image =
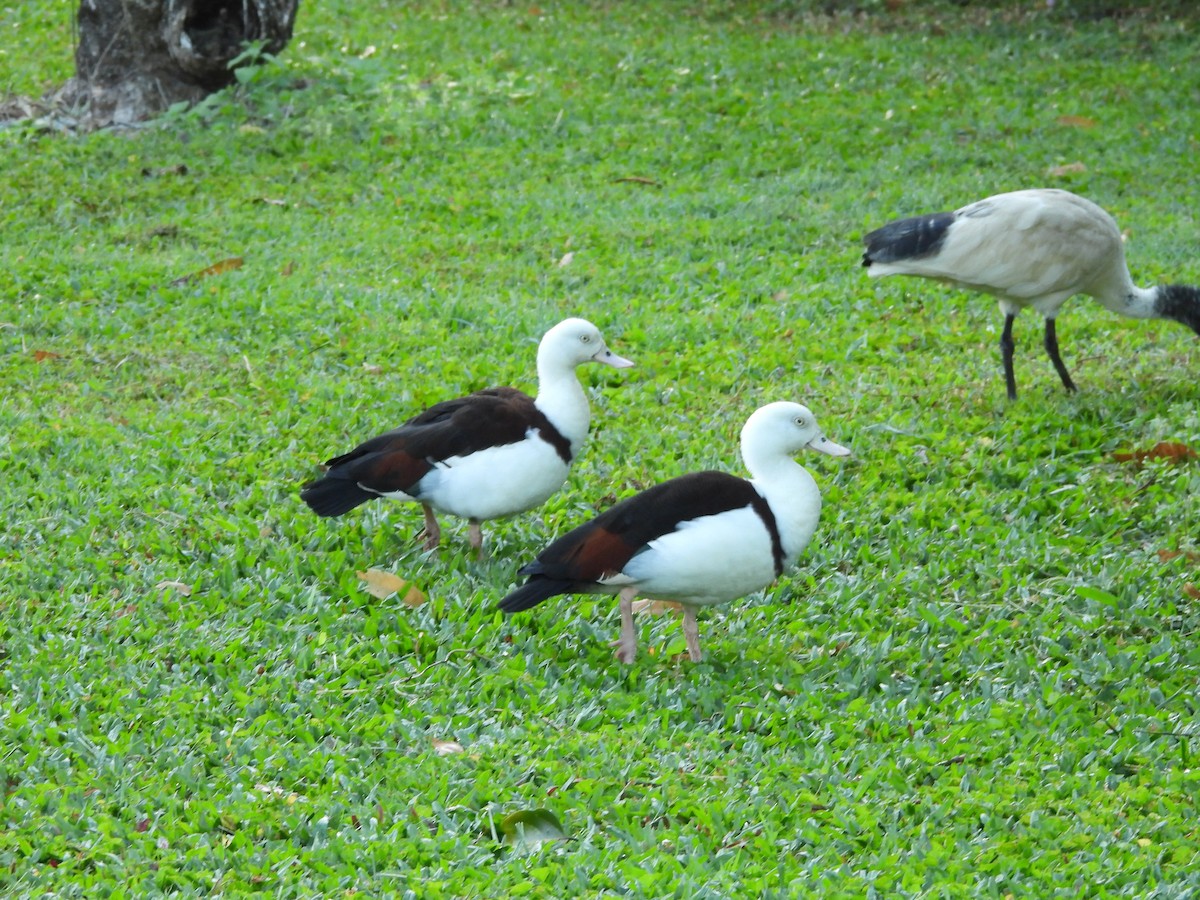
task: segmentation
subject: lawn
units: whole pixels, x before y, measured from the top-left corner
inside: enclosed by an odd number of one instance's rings
[[[1041,348],[1040,316],[1017,319],[1017,402],[1005,400],[994,302],[926,281],[868,281],[859,265],[861,235],[896,216],[945,210],[1002,190],[1057,185],[1090,196],[1118,218],[1137,282],[1200,282],[1194,13],[1181,3],[1105,17],[1078,3],[979,6],[863,2],[855,14],[812,3],[350,3],[302,4],[293,44],[234,88],[138,131],[71,135],[42,122],[1,129],[0,451],[0,892],[15,896],[534,897],[1188,897],[1200,892],[1200,588],[1200,461],[1144,454],[1162,441],[1200,449],[1200,341],[1175,323],[1125,320],[1080,297],[1058,319],[1063,354],[1081,390],[1068,396]],[[768,591],[700,614],[705,661],[690,664],[675,615],[640,616],[641,656],[628,668],[611,657],[617,610],[609,598],[558,598],[508,620],[493,608],[548,540],[644,486],[698,468],[741,470],[736,435],[754,407],[781,398],[805,402],[852,459],[802,455],[826,499],[822,523],[798,566]],[[441,400],[496,383],[533,389],[536,339],[565,315],[589,317],[636,369],[581,368],[594,413],[589,441],[565,488],[539,510],[486,526],[488,557],[468,553],[465,523],[446,519],[441,550],[421,552],[419,508],[379,502],[332,521],[314,517],[297,495],[323,460]],[[34,95],[71,74],[69,2],[19,0],[0,10],[0,90]],[[358,574],[373,569],[406,578],[425,602],[374,597]]]

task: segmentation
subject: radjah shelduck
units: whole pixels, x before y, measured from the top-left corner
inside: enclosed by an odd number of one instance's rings
[[[591,361],[621,369],[634,364],[610,351],[597,327],[581,318],[569,318],[552,327],[540,341],[537,354],[538,392],[536,398],[510,387],[489,388],[432,406],[395,429],[361,443],[351,451],[328,460],[323,476],[305,485],[300,496],[319,516],[339,516],[370,500],[381,498],[420,502],[425,515],[425,550],[437,547],[441,536],[436,512],[468,519],[470,546],[481,551],[483,542],[481,522],[520,513],[542,504],[563,485],[587,435],[590,418],[589,403],[575,372],[578,366]]]
[[[863,262],[871,276],[912,275],[948,282],[997,297],[1005,319],[1000,344],[1009,399],[1016,399],[1012,329],[1016,315],[1028,306],[1045,316],[1044,346],[1067,391],[1077,390],[1059,354],[1055,320],[1064,302],[1076,293],[1090,295],[1108,309],[1127,317],[1171,319],[1200,334],[1200,291],[1190,286],[1170,285],[1142,288],[1135,285],[1126,266],[1122,237],[1114,219],[1097,204],[1063,189],[1034,189],[998,194],[949,212],[896,220],[866,235]]]
[[[778,401],[756,410],[741,431],[741,452],[751,480],[718,471],[695,472],[666,481],[620,502],[596,518],[554,541],[531,563],[519,570],[529,580],[498,603],[507,614],[526,610],[551,597],[566,594],[618,594],[622,628],[615,655],[625,664],[635,660],[637,643],[632,616],[634,599],[641,597],[680,602],[683,608],[683,628],[690,659],[701,660],[696,614],[699,607],[725,603],[768,586],[796,561],[815,533],[821,509],[821,494],[812,476],[791,457],[804,448],[835,456],[847,456],[850,451],[826,438],[812,413],[804,405]]]

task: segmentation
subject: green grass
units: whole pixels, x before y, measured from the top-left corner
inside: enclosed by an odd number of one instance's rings
[[[1048,184],[1085,192],[1118,217],[1138,282],[1198,281],[1194,21],[1147,13],[1103,19],[1065,2],[1050,11],[862,2],[859,13],[816,14],[794,3],[482,4],[302,4],[294,44],[240,87],[139,132],[72,136],[22,125],[1,131],[0,223],[5,243],[0,299],[0,884],[11,896],[574,896],[1187,897],[1200,890],[1197,567],[1200,466],[1113,458],[1169,439],[1200,448],[1200,346],[1178,325],[1122,320],[1081,298],[1065,308],[1059,335],[1081,393],[1067,397],[1040,347],[1040,320],[1018,320],[1018,402],[1004,401],[994,304],[929,282],[868,282],[858,265],[860,235],[895,216],[947,208],[1002,190]],[[823,523],[796,571],[768,591],[702,615],[703,664],[683,661],[680,624],[668,616],[639,620],[644,653],[627,669],[609,655],[618,620],[611,601],[559,599],[508,621],[492,608],[548,539],[637,488],[700,467],[738,470],[736,432],[757,404],[783,398],[805,401],[853,460],[804,457],[826,496]],[[566,488],[539,511],[488,527],[490,559],[468,557],[464,523],[449,523],[440,553],[418,552],[416,508],[378,505],[330,522],[311,516],[296,494],[321,460],[439,400],[493,383],[532,387],[536,338],[568,313],[592,318],[635,370],[582,370],[593,401],[593,435]],[[70,75],[69,5],[28,0],[0,16],[0,89],[34,94]],[[568,838],[524,853],[499,840],[505,815],[538,807],[551,810]],[[355,574],[372,566],[402,574],[430,596],[416,609],[367,595]],[[234,256],[243,267],[176,286],[171,282]]]

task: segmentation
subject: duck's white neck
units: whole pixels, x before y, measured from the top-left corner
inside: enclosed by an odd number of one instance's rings
[[[579,451],[587,435],[590,419],[590,412],[586,396],[576,374],[575,366],[539,354],[537,365],[539,385],[535,404],[571,444],[573,456]]]
[[[761,453],[755,454],[753,448],[743,448],[743,458],[753,477],[752,483],[767,501],[776,519],[787,565],[791,565],[811,539],[818,525],[822,502],[818,486],[808,471],[786,455]]]

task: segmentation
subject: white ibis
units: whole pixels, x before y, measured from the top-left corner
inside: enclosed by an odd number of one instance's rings
[[[913,275],[943,281],[996,296],[1005,321],[1000,343],[1009,399],[1017,397],[1013,367],[1013,323],[1020,310],[1031,306],[1045,317],[1044,346],[1067,391],[1077,390],[1059,354],[1055,323],[1059,310],[1066,300],[1077,293],[1092,296],[1108,309],[1127,317],[1172,319],[1200,334],[1200,292],[1192,286],[1175,285],[1140,288],[1133,283],[1125,261],[1121,235],[1113,218],[1094,202],[1060,189],[1033,189],[999,194],[949,212],[896,220],[866,235],[863,262],[870,276]]]

